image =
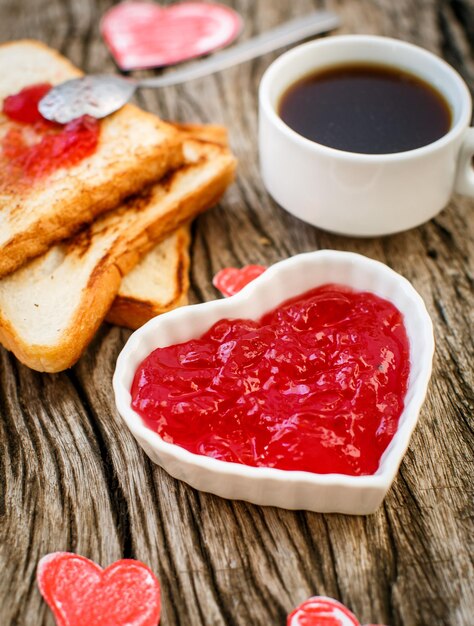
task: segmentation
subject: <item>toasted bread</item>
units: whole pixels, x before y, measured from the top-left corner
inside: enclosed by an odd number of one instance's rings
[[[44,178],[35,179],[30,187],[19,187],[16,183],[4,182],[0,187],[0,276],[4,276],[19,267],[29,259],[42,253],[53,243],[71,235],[98,215],[117,206],[123,199],[156,181],[171,169],[178,167],[183,162],[182,135],[171,126],[132,105],[127,105],[118,112],[101,121],[99,144],[95,152],[74,166],[58,169]],[[0,111],[4,97],[32,84],[48,82],[54,84],[81,75],[80,71],[57,52],[36,41],[26,40],[0,45]],[[0,139],[15,124],[0,112]]]
[[[134,269],[123,278],[118,293],[106,318],[109,322],[133,329],[137,328],[153,317],[187,303],[187,292],[189,284],[189,252],[190,236],[188,227],[183,227],[174,233],[147,253]],[[173,126],[179,130],[185,137],[213,143],[226,147],[228,146],[228,135],[225,127],[214,125],[180,124],[172,122]]]
[[[188,140],[184,142],[185,165],[122,206],[98,218],[87,228],[65,243],[53,247],[46,253],[0,281],[0,341],[24,363],[39,371],[57,372],[75,363],[106,315],[119,289],[121,280],[153,246],[190,219],[217,202],[234,176],[235,160],[226,148],[207,142]]]
[[[106,321],[133,329],[138,328],[153,317],[187,303],[187,293],[189,285],[189,246],[190,240],[189,227],[185,226],[177,230],[147,253],[135,267],[127,274],[122,279],[119,290],[107,315]]]

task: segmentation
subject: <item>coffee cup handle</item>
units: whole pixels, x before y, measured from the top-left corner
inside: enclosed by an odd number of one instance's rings
[[[474,165],[473,161],[474,157],[474,126],[467,129],[462,145],[459,156],[455,186],[455,191],[461,194],[474,197]]]

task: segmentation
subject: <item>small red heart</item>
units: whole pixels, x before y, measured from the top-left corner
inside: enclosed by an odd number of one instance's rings
[[[43,557],[39,563],[37,571],[37,579],[40,592],[53,612],[58,626],[157,626],[160,618],[160,588],[159,583],[152,571],[141,562],[127,559],[121,560],[104,569],[82,556],[65,552],[56,552]]]
[[[360,626],[359,622],[353,613],[348,610],[344,605],[334,599],[322,596],[315,596],[310,598],[297,607],[288,617],[287,622],[287,626]]]
[[[219,271],[213,278],[213,285],[226,297],[234,295],[259,276],[267,269],[265,266],[257,265],[248,265],[239,269],[237,268],[225,268]]]
[[[355,615],[339,602],[331,598],[322,596],[315,596],[310,598],[297,607],[287,618],[287,626],[361,626]],[[365,626],[378,626],[374,624]]]
[[[105,41],[119,66],[125,70],[166,66],[208,53],[216,49],[227,45],[237,37],[242,27],[242,20],[235,11],[223,5],[191,2],[178,3],[169,7],[161,7],[155,4],[146,2],[124,2],[106,12],[101,23],[101,31]]]

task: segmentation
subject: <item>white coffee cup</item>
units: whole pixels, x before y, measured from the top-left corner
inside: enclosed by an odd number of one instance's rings
[[[474,170],[471,163],[474,152],[474,128],[470,128],[472,102],[468,88],[458,73],[444,61],[426,50],[402,41],[378,36],[350,35],[327,38],[301,45],[280,56],[265,72],[259,88],[259,143],[261,170],[265,186],[276,201],[289,212],[307,222],[326,230],[345,235],[370,236],[390,234],[414,227],[432,218],[448,203],[453,191],[474,197]],[[445,98],[452,111],[452,126],[444,136],[430,144],[409,151],[390,154],[365,154],[342,151],[319,144],[296,133],[278,115],[279,100],[287,88],[303,77],[319,69],[354,62],[375,63],[399,68],[420,77],[437,89]]]

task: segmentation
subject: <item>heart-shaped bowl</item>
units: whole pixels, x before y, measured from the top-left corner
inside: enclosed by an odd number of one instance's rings
[[[243,500],[258,504],[322,512],[337,512],[349,514],[368,514],[374,512],[381,503],[395,476],[407,447],[425,397],[431,372],[434,347],[432,323],[422,299],[408,281],[382,263],[354,253],[324,250],[298,255],[277,263],[232,297],[183,307],[154,318],[131,335],[118,358],[113,383],[117,408],[125,422],[150,459],[165,469],[168,473],[198,489],[227,498]],[[142,419],[131,407],[131,388],[135,372],[142,361],[156,348],[184,342],[200,336],[219,320],[227,318],[258,318],[287,300],[326,283],[345,285],[357,291],[368,291],[393,303],[402,313],[410,347],[410,371],[404,409],[400,417],[397,431],[383,455],[378,470],[370,476],[354,476],[339,474],[322,474],[251,466],[223,461],[192,453],[177,445],[165,442],[158,434],[146,426]]]

